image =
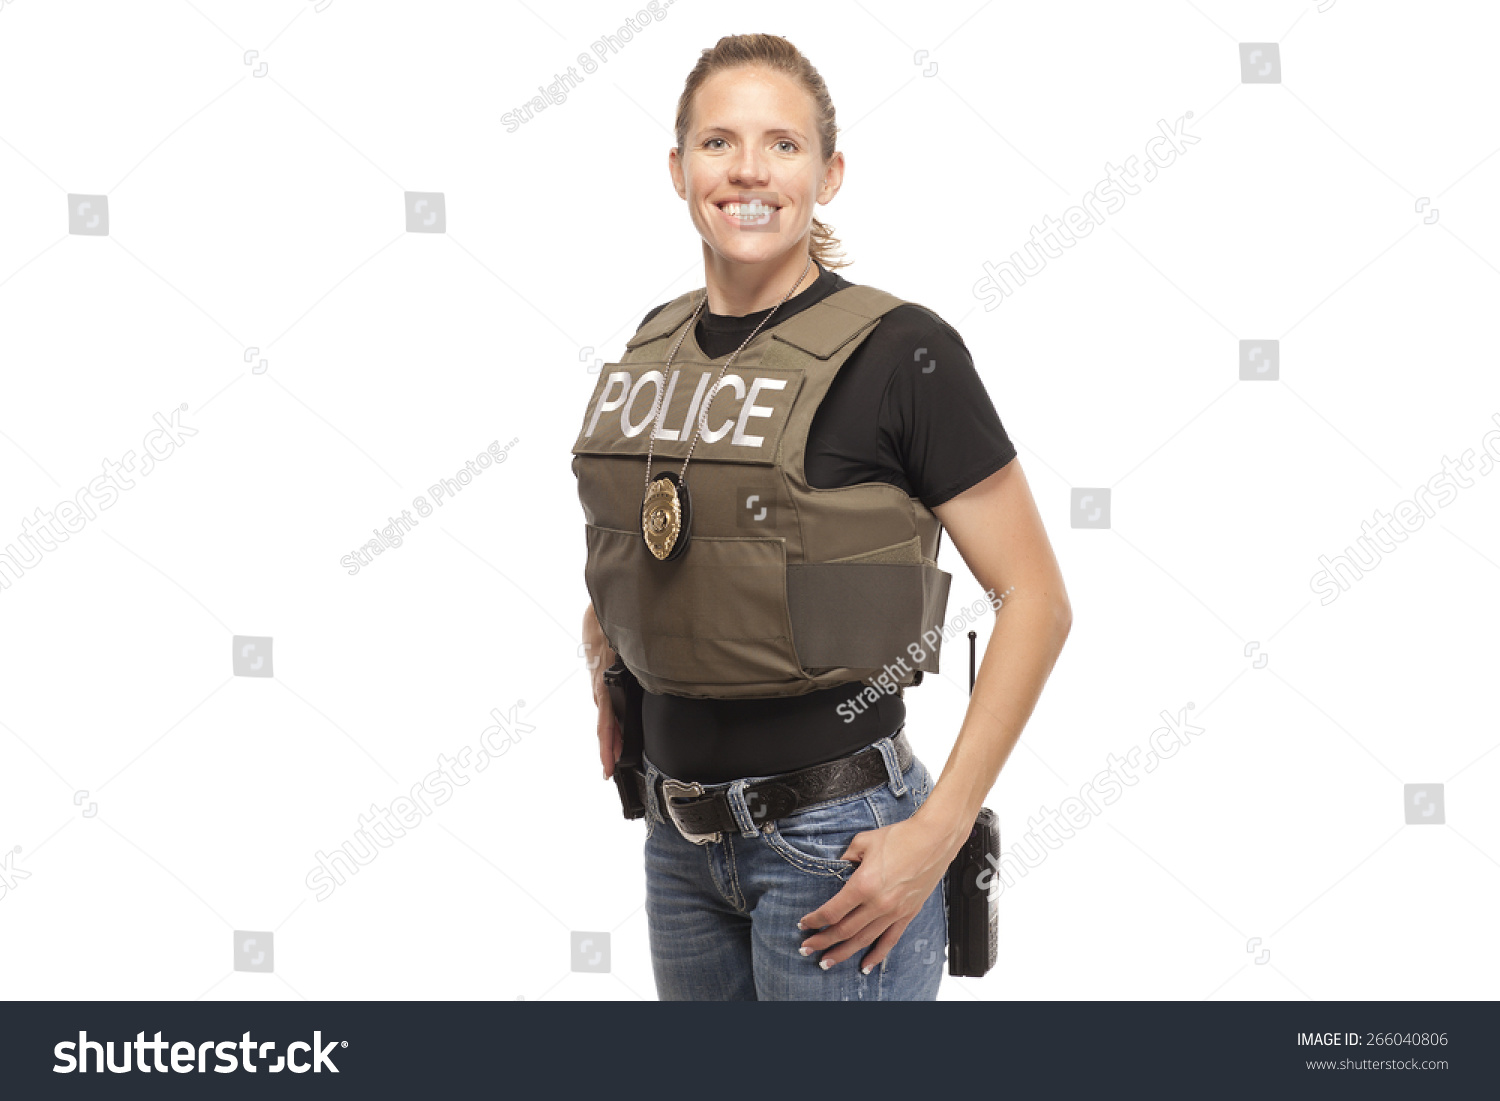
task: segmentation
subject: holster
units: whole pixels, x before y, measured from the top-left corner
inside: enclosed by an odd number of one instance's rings
[[[644,689],[619,657],[603,674],[603,681],[609,693],[612,709],[621,729],[623,746],[621,755],[615,765],[613,776],[621,801],[624,817],[631,819],[644,817],[646,810],[631,770],[642,771],[643,741],[642,706]]]

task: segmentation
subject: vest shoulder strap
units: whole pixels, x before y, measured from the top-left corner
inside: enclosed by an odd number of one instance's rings
[[[821,359],[827,359],[890,310],[907,303],[902,299],[872,286],[854,285],[836,292],[813,307],[798,314],[772,329],[773,337]]]
[[[703,292],[702,288],[686,293],[670,301],[638,329],[634,335],[626,342],[627,349],[633,349],[643,344],[670,335],[691,315],[694,305]]]

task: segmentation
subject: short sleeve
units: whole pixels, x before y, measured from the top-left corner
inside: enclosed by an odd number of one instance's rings
[[[881,343],[895,350],[900,357],[886,387],[879,416],[883,450],[888,448],[905,473],[913,494],[931,509],[950,500],[1007,465],[1017,453],[960,336],[934,313],[914,304],[895,308],[880,323],[890,327]]]

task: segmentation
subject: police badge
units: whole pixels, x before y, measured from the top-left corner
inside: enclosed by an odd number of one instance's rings
[[[644,500],[641,515],[641,533],[647,547],[655,558],[661,561],[670,561],[680,556],[686,549],[690,535],[692,515],[690,498],[687,485],[675,474],[667,471],[652,482]]]

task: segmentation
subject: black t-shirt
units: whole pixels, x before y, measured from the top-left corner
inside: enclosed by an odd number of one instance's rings
[[[1017,454],[960,336],[937,315],[919,305],[905,304],[887,312],[839,370],[810,425],[805,454],[805,474],[812,487],[831,488],[873,481],[893,483],[931,508],[943,504],[1005,466]],[[858,681],[796,696],[741,699],[698,699],[646,692],[643,707],[645,754],[658,768],[679,779],[710,783],[793,770],[839,757],[895,732],[905,721],[902,694],[885,694],[847,723],[837,705],[864,688]],[[769,309],[739,317],[704,310],[694,335],[705,354],[713,359],[733,352],[769,313]],[[820,265],[816,282],[780,306],[769,329],[852,283]],[[666,303],[645,315],[645,325]]]

